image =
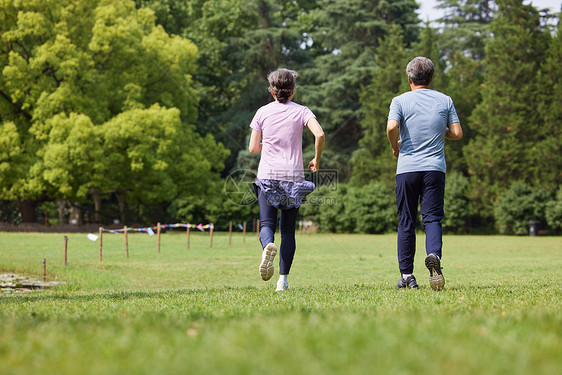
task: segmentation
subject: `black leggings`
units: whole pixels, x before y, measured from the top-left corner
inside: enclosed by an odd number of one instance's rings
[[[296,221],[299,209],[298,208],[282,209],[279,210],[275,207],[269,204],[266,197],[258,188],[258,200],[260,216],[260,233],[259,237],[263,249],[267,244],[274,242],[274,236],[277,224],[277,213],[281,210],[280,217],[281,243],[280,248],[279,273],[282,275],[288,275],[292,264],[296,248],[295,231]]]

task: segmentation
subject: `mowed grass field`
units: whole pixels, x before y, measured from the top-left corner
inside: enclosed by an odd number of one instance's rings
[[[68,234],[68,266],[63,265],[63,234],[0,233],[0,270],[42,276],[42,260],[46,256],[49,279],[68,282],[55,290],[0,295],[0,374],[396,374],[562,374],[562,241],[561,237],[444,236],[443,263],[446,286],[440,293],[430,289],[424,262],[424,235],[419,234],[415,273],[420,290],[397,290],[396,235],[358,235],[304,234],[297,239],[297,252],[289,280],[291,291],[274,293],[276,278],[264,283],[257,272],[261,254],[255,233],[248,234],[244,245],[241,233],[234,234],[229,247],[227,233],[217,233],[210,249],[208,233],[192,233],[190,250],[186,249],[185,232],[162,234],[161,251],[157,253],[156,238],[141,233],[129,234],[130,259],[125,258],[124,234],[104,234],[102,264],[98,260],[98,243],[89,241],[84,234]]]

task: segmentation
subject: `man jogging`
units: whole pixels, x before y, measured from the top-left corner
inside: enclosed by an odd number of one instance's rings
[[[441,269],[442,243],[442,232],[441,221],[444,215],[444,195],[446,166],[444,149],[445,139],[460,140],[463,134],[459,120],[451,98],[439,92],[429,89],[434,73],[434,65],[430,59],[423,57],[415,57],[407,66],[406,70],[411,91],[394,98],[391,103],[387,126],[387,134],[394,156],[398,158],[396,181],[396,193],[399,222],[397,244],[399,268],[401,275],[397,288],[419,288],[413,273],[416,240],[415,227],[419,201],[423,222],[423,228],[426,235],[426,257],[425,264],[430,273],[429,283],[432,289],[437,290],[443,289],[445,282]]]

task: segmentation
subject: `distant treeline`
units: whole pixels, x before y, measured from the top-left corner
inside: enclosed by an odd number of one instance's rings
[[[270,101],[265,75],[281,66],[299,71],[295,101],[311,108],[326,131],[327,141],[322,168],[337,172],[337,189],[321,188],[300,213],[319,222],[322,230],[377,233],[394,229],[393,190],[396,163],[385,136],[386,118],[391,98],[409,89],[404,67],[414,55],[430,56],[437,68],[432,88],[452,96],[465,134],[461,142],[447,144],[449,212],[445,230],[465,232],[486,228],[508,233],[525,233],[532,220],[555,232],[562,227],[562,134],[562,49],[558,15],[523,4],[521,0],[439,0],[445,16],[433,24],[422,24],[415,0],[301,0],[282,2],[267,0],[29,0],[3,2],[0,6],[0,222],[98,222],[143,223],[161,221],[221,222],[249,219],[258,212],[246,195],[251,178],[240,170],[257,170],[258,156],[247,153],[248,125],[256,109]],[[305,140],[305,159],[313,154],[312,137]]]

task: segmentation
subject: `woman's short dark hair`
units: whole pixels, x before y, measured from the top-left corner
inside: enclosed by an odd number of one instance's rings
[[[270,86],[269,89],[274,94],[276,98],[280,103],[284,103],[288,102],[291,96],[293,88],[296,86],[296,79],[298,75],[297,71],[281,68],[270,73],[267,78]]]
[[[433,78],[435,68],[433,62],[429,58],[423,57],[416,57],[408,63],[406,70],[408,76],[414,85],[429,85]]]

